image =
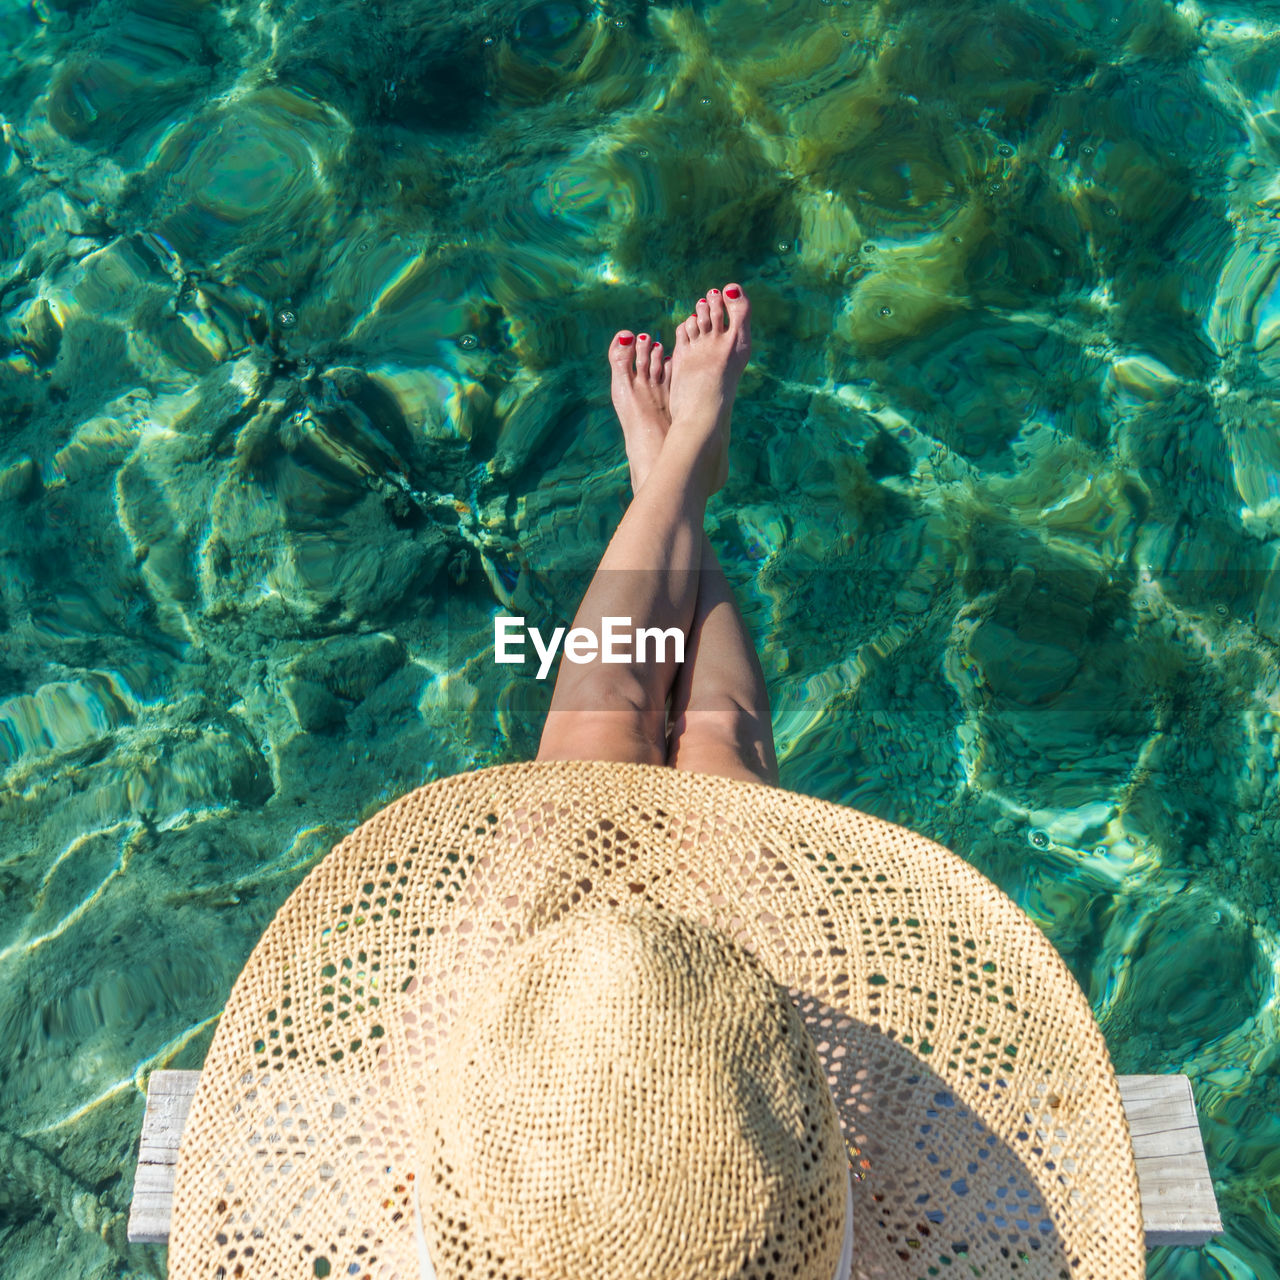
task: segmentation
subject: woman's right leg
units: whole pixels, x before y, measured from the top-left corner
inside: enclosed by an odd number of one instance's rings
[[[624,515],[577,610],[572,624],[600,640],[605,634],[605,618],[625,619],[621,626],[687,634],[695,617],[705,506],[717,460],[699,441],[668,438],[651,472]],[[578,665],[562,657],[539,748],[537,759],[611,760],[664,764],[668,697],[679,667],[673,643],[667,645],[661,660],[631,654],[631,662],[604,664],[600,657]]]

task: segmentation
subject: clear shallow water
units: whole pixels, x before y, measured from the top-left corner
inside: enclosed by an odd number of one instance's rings
[[[492,615],[515,604],[535,621],[566,623],[628,492],[602,352],[622,324],[664,336],[706,287],[740,278],[754,298],[755,353],[735,411],[731,481],[712,511],[715,538],[763,649],[785,784],[903,822],[950,845],[999,883],[1043,926],[1091,998],[1119,1071],[1190,1074],[1227,1230],[1204,1250],[1152,1253],[1158,1278],[1280,1276],[1280,1051],[1277,1047],[1280,452],[1275,401],[1280,364],[1280,5],[1116,3],[587,5],[72,3],[0,4],[0,305],[8,337],[0,378],[0,1212],[5,1276],[163,1274],[162,1252],[122,1245],[146,1075],[157,1066],[199,1066],[228,987],[278,904],[333,842],[384,802],[426,779],[531,754],[549,690],[491,664]]]

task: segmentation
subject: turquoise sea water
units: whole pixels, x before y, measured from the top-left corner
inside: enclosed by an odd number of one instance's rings
[[[1149,1274],[1161,1279],[1280,1277],[1280,1055],[1274,982],[1280,942],[1280,573],[1280,5],[1059,0],[995,4],[788,0],[689,5],[167,0],[0,0],[0,316],[0,1260],[6,1278],[163,1275],[163,1252],[122,1243],[146,1079],[157,1066],[199,1066],[230,984],[279,903],[337,839],[392,797],[432,778],[533,753],[548,690],[491,662],[492,616],[518,604],[536,622],[566,623],[628,494],[603,351],[618,326],[671,335],[703,290],[737,278],[752,292],[756,348],[735,409],[731,481],[711,507],[712,532],[763,652],[785,785],[900,821],[950,845],[999,884],[1044,928],[1090,997],[1119,1071],[1189,1074],[1226,1230],[1204,1249],[1153,1251]]]

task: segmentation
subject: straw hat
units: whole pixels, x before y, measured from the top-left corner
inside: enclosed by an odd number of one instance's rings
[[[771,787],[646,765],[535,762],[489,769],[432,783],[385,808],[338,845],[282,906],[236,982],[204,1068],[179,1152],[169,1263],[171,1277],[492,1277],[496,1280],[702,1280],[965,1275],[1142,1280],[1145,1255],[1134,1159],[1115,1074],[1087,1001],[1052,946],[1007,897],[953,853],[905,829],[845,808]]]

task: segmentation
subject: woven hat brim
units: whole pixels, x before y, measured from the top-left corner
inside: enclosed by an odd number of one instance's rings
[[[418,1264],[409,1200],[415,1108],[429,1104],[397,1070],[398,995],[409,982],[427,1019],[417,1033],[438,1044],[507,947],[587,901],[644,899],[719,929],[756,954],[797,1003],[827,1071],[847,1139],[861,1149],[855,1193],[855,1275],[912,1277],[966,1263],[989,1276],[1059,1276],[1138,1280],[1146,1271],[1135,1164],[1115,1074],[1086,998],[1045,936],[999,889],[954,854],[921,836],[856,811],[779,789],[652,766],[567,762],[504,766],[437,781],[386,807],[339,844],[283,905],[238,978],[211,1047],[182,1143],[175,1190],[169,1276],[306,1275],[320,1258],[331,1275],[416,1276]]]

